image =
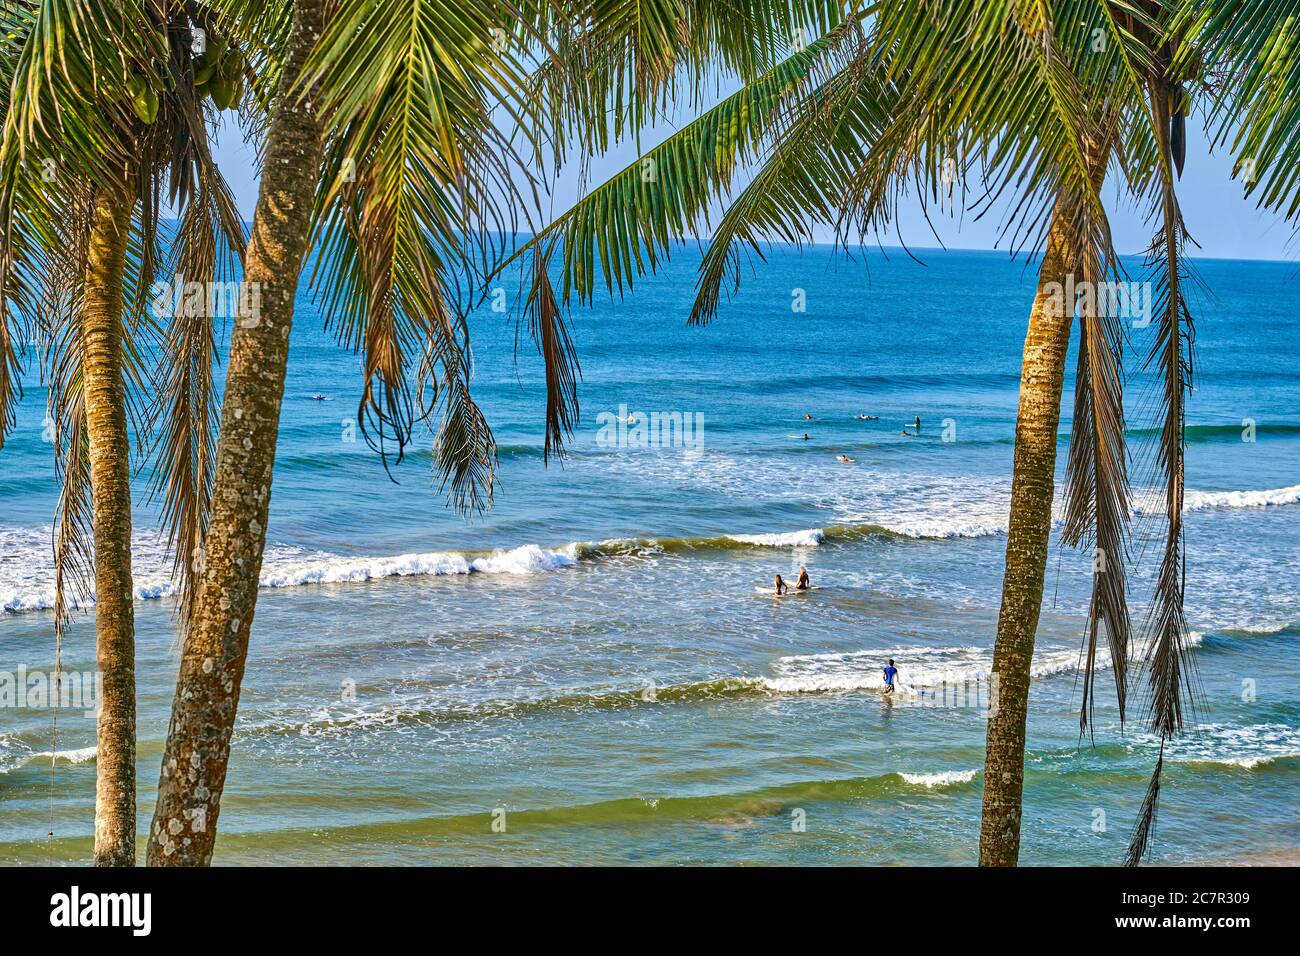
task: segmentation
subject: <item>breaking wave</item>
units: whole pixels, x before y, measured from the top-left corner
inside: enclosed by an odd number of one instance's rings
[[[874,521],[788,531],[725,534],[712,536],[617,538],[547,548],[533,543],[494,551],[437,551],[384,556],[351,556],[274,546],[267,549],[260,585],[266,588],[362,582],[397,576],[492,574],[526,575],[569,568],[581,561],[613,556],[658,554],[687,555],[695,552],[760,548],[805,548],[872,538],[946,539],[983,537],[1005,533],[1006,521],[956,506],[928,515],[889,517]],[[10,613],[52,609],[54,593],[48,528],[0,528],[0,610]],[[1185,511],[1281,507],[1300,503],[1300,484],[1282,488],[1216,492],[1186,492]],[[159,599],[175,594],[170,557],[155,539],[140,536],[134,545],[137,600]],[[1133,505],[1136,515],[1159,512],[1159,505],[1139,496]],[[74,607],[92,606],[94,597],[72,602]]]

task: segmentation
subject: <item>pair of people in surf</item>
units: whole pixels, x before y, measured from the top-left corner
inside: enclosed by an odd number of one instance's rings
[[[812,589],[808,573],[805,567],[801,567],[795,586],[792,588],[786,583],[780,574],[777,574],[775,580],[775,593],[779,595],[787,593],[792,590],[801,591]]]

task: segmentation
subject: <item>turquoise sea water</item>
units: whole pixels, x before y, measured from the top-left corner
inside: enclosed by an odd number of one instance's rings
[[[507,317],[484,310],[474,315],[475,388],[501,444],[501,484],[493,510],[469,522],[448,510],[432,485],[428,439],[394,471],[396,484],[349,427],[359,389],[358,358],[335,347],[305,295],[296,320],[264,575],[217,850],[218,863],[973,863],[976,854],[986,700],[968,691],[988,674],[999,599],[1020,355],[1035,273],[998,253],[870,252],[850,262],[823,248],[774,250],[711,327],[686,328],[697,257],[691,249],[624,299],[574,312],[574,335],[583,365],[582,416],[568,461],[543,466],[541,370]],[[1188,412],[1188,603],[1200,688],[1194,729],[1170,750],[1154,854],[1158,862],[1230,862],[1293,852],[1300,843],[1300,569],[1296,546],[1300,523],[1300,280],[1291,264],[1202,261],[1198,269],[1213,295],[1197,302],[1197,385]],[[1078,654],[1092,557],[1053,549],[1030,703],[1023,861],[1036,864],[1108,864],[1120,861],[1156,752],[1139,719],[1120,729],[1105,670],[1094,742],[1078,737]],[[0,709],[0,863],[88,859],[93,811],[93,719],[63,712],[53,744],[48,709]],[[45,394],[33,377],[0,468],[0,671],[49,671],[53,657],[49,524],[58,490],[41,428]],[[142,478],[137,512],[141,832],[147,830],[176,667],[166,568]],[[1135,499],[1133,604],[1140,624],[1162,535],[1152,496],[1152,384],[1140,370],[1154,330],[1129,329]],[[693,426],[686,448],[606,442],[611,414],[678,413]],[[77,616],[64,650],[65,669],[93,670],[93,608]],[[778,601],[756,591],[804,564],[823,591]],[[887,702],[879,693],[879,668],[893,656],[910,692]],[[1067,385],[1061,465],[1070,422]],[[920,436],[899,434],[919,414]]]

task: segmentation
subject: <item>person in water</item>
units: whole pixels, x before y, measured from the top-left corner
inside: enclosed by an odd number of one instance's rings
[[[805,567],[801,567],[795,586],[796,590],[808,590],[811,586],[809,576]]]
[[[802,435],[802,440],[806,441],[810,440],[810,436],[806,433]]]
[[[855,462],[855,459],[842,454],[838,456],[838,461],[844,463],[851,463]]]
[[[778,596],[788,592],[789,588],[783,580],[780,574],[777,574],[775,578],[775,592]]]
[[[921,429],[921,420],[918,414],[915,418],[915,428],[917,433],[919,433]]]
[[[810,414],[806,413],[804,417],[804,421],[809,421],[814,420],[813,416]]]
[[[892,694],[895,689],[895,682],[898,672],[893,659],[889,659],[886,667],[883,672],[885,684],[884,694]]]

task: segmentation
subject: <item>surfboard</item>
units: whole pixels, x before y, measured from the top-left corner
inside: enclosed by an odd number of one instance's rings
[[[768,587],[755,587],[756,593],[765,594],[775,597],[784,597],[792,595],[796,595],[805,594],[811,591],[822,590],[822,586],[814,585],[804,589],[799,590],[792,587],[783,594],[776,594],[775,589]]]

